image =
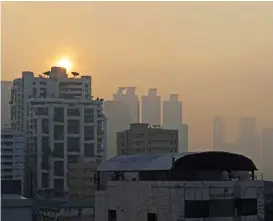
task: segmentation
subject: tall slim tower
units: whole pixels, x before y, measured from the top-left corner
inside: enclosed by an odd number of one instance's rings
[[[223,150],[221,151],[225,150],[225,126],[223,117],[218,116],[213,119],[213,150],[219,150],[217,151]]]
[[[127,105],[130,111],[130,114],[132,121],[131,123],[138,123],[139,121],[139,101],[138,97],[135,93],[136,87],[119,87],[116,93],[114,94],[113,95],[113,100],[122,102]]]
[[[182,123],[183,123],[182,118],[182,102],[178,100],[178,94],[171,94],[168,101],[163,101],[163,122],[164,128],[179,128]]]
[[[240,120],[240,130],[239,134],[238,143],[239,149],[241,153],[249,157],[258,165],[260,161],[260,157],[259,136],[256,129],[256,119],[253,117],[242,117]]]
[[[178,94],[171,94],[168,101],[163,101],[163,124],[164,128],[169,129],[173,129],[178,130],[179,144],[179,152],[188,152],[188,126],[187,124],[183,124],[182,117],[182,102],[178,100]]]
[[[262,164],[263,169],[263,173],[267,180],[268,179],[273,179],[273,175],[272,171],[273,165],[272,159],[273,153],[273,128],[267,128],[269,129],[264,129],[262,132],[262,143],[261,141],[262,147],[262,158],[263,166]]]
[[[157,95],[157,89],[155,88],[150,88],[148,92],[148,95],[142,96],[142,123],[148,123],[152,125],[161,125],[161,97]]]

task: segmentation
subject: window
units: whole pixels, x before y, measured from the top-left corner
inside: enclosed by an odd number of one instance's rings
[[[74,138],[70,137],[68,138],[67,139],[67,151],[70,152],[80,152],[80,138]]]
[[[64,140],[64,126],[54,126],[54,140]]]
[[[80,112],[79,109],[75,108],[68,108],[67,111],[67,116],[80,116]]]
[[[79,134],[80,128],[80,121],[78,120],[68,120],[67,122],[68,124],[67,129],[67,133],[70,134]]]
[[[147,220],[150,221],[158,221],[158,217],[157,214],[153,213],[148,213],[147,216]]]
[[[94,109],[92,108],[85,108],[84,111],[84,122],[93,123],[94,121]]]
[[[64,174],[64,162],[62,161],[55,161],[54,164],[54,175],[57,176],[63,176]]]
[[[225,200],[211,200],[210,203],[210,217],[233,217],[234,215],[234,200],[232,199],[229,199]]]
[[[209,201],[201,200],[186,200],[185,203],[185,218],[202,218],[209,217]]]
[[[54,146],[54,150],[52,156],[54,157],[63,158],[64,156],[64,143],[55,143]]]
[[[238,212],[238,216],[243,216],[256,215],[257,213],[257,199],[240,199],[235,201],[235,207],[237,208]]]
[[[108,221],[117,221],[117,215],[116,210],[108,210]]]
[[[48,183],[49,181],[49,177],[48,173],[42,173],[42,188],[48,188],[49,187]]]
[[[49,133],[49,120],[47,119],[42,119],[42,133],[47,134]]]
[[[64,122],[64,108],[58,107],[59,108],[54,108],[54,121],[59,122]]]
[[[64,188],[64,180],[62,179],[54,179],[54,189],[58,191],[63,192]]]
[[[87,157],[93,157],[94,155],[94,144],[92,143],[85,143],[84,146],[84,155]]]
[[[84,140],[86,141],[95,139],[94,138],[94,127],[92,126],[85,126],[84,129]]]

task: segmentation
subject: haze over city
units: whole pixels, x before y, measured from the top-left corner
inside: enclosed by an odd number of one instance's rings
[[[63,57],[68,58],[72,64],[71,71],[75,70],[83,74],[92,75],[93,81],[93,94],[109,100],[118,86],[136,86],[138,96],[145,94],[149,87],[158,87],[158,92],[165,100],[169,93],[178,93],[183,102],[183,121],[189,124],[189,145],[191,150],[199,150],[210,149],[212,145],[211,125],[212,119],[215,115],[227,116],[231,140],[236,126],[237,117],[246,116],[253,116],[257,118],[259,127],[272,127],[273,95],[272,91],[273,81],[273,40],[273,2],[219,2],[207,3],[181,2],[171,3],[163,2],[157,3],[141,2],[115,2],[111,3],[101,2],[57,2],[30,2],[26,3],[2,2],[2,70],[2,80],[12,80],[20,76],[22,71],[32,71],[37,75],[48,70]]]

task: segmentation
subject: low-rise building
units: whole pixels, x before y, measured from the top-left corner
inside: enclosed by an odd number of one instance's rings
[[[151,221],[166,220],[170,221],[187,220],[196,221],[205,220],[209,221],[222,220],[243,220],[247,221],[256,220],[264,220],[265,202],[264,198],[265,184],[264,180],[257,180],[258,176],[254,173],[257,169],[253,161],[246,157],[236,154],[224,152],[201,152],[199,153],[192,153],[157,155],[127,156],[114,157],[103,163],[99,166],[97,176],[96,207],[96,221],[119,221],[123,220],[138,221]],[[108,180],[100,179],[104,174],[109,174]]]
[[[178,130],[170,130],[164,129],[156,125],[152,125],[144,123],[136,123],[130,125],[130,129],[117,133],[117,149],[118,147],[117,154],[118,156],[125,155],[130,155],[159,154],[164,154],[172,152],[178,152]]]
[[[24,221],[32,221],[32,200],[23,197],[19,195],[6,194],[2,194],[1,197],[1,220],[4,221],[19,221],[17,220]]]

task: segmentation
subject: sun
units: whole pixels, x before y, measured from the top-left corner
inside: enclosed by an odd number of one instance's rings
[[[68,71],[70,71],[72,66],[72,64],[70,60],[66,58],[64,58],[60,59],[57,63],[57,65],[64,68]]]

